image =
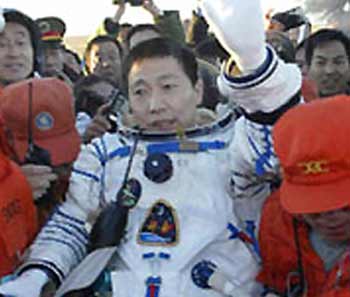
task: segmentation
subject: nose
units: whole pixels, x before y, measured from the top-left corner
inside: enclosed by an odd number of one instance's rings
[[[19,47],[15,44],[11,42],[9,42],[7,48],[7,52],[9,56],[19,56],[21,53],[21,51]]]
[[[149,108],[151,113],[157,113],[161,112],[165,109],[164,100],[163,96],[158,91],[154,90],[150,99],[150,101]]]
[[[336,67],[338,67],[332,62],[328,62],[325,67],[325,73],[330,74],[335,72],[336,71]]]

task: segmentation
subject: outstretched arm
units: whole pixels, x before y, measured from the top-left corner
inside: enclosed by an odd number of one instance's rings
[[[275,111],[292,99],[300,90],[301,86],[301,76],[300,72],[295,65],[290,64],[286,64],[278,58],[274,50],[265,44],[264,19],[260,0],[251,0],[247,1],[235,0],[202,0],[199,2],[203,13],[210,27],[214,32],[217,38],[223,46],[231,55],[231,59],[226,65],[222,74],[219,78],[218,83],[221,92],[226,96],[237,102],[248,114],[259,112],[269,113]]]

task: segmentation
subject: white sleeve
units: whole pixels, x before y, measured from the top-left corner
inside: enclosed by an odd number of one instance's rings
[[[221,93],[236,103],[248,113],[262,112],[267,113],[271,113],[287,103],[293,97],[300,92],[301,88],[302,80],[301,72],[295,64],[288,64],[278,58],[276,53],[271,47],[267,46],[267,56],[263,64],[253,73],[243,76],[234,76],[230,74],[230,68],[235,66],[229,63],[224,67],[221,74],[218,78],[218,87]]]
[[[92,144],[83,148],[76,162],[71,176],[69,189],[64,203],[56,209],[51,217],[41,231],[30,249],[29,257],[20,270],[24,270],[33,266],[40,266],[49,269],[57,276],[58,280],[62,281],[72,268],[80,262],[86,256],[86,249],[88,242],[88,232],[86,228],[86,222],[90,216],[94,214],[98,209],[101,196],[103,170],[103,166],[99,157],[96,144]]]
[[[232,197],[235,205],[234,212],[241,222],[251,221],[258,222],[260,218],[260,214],[263,203],[270,193],[270,181],[278,178],[278,170],[279,164],[273,149],[272,139],[271,134],[272,126],[253,123],[242,116],[236,123],[234,139],[230,147],[231,161],[230,167],[231,171],[231,182],[230,184]]]

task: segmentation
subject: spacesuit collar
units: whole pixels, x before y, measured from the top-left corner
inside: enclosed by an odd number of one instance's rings
[[[188,130],[183,131],[184,135],[183,136],[187,138],[191,138],[203,136],[213,133],[228,126],[235,118],[234,112],[229,112],[219,119],[209,124],[195,127],[187,129]],[[141,131],[136,128],[127,128],[122,126],[119,131],[123,136],[133,138],[137,136],[139,139],[149,141],[163,141],[175,139],[178,139],[179,133],[175,131],[173,132],[155,132]]]

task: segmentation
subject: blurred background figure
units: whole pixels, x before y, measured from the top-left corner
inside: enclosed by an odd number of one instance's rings
[[[3,31],[0,35],[0,86],[1,88],[7,85],[35,76],[35,74],[40,72],[40,63],[41,59],[40,46],[40,34],[34,21],[28,16],[17,10],[12,9],[10,10],[4,10],[4,16],[6,23]]]
[[[42,47],[43,51],[42,75],[45,77],[56,77],[66,82],[72,87],[73,83],[71,79],[64,71],[64,62],[65,62],[63,38],[66,31],[66,26],[63,20],[57,17],[46,17],[35,20],[40,30],[41,34]]]
[[[312,28],[311,23],[305,14],[303,9],[300,7],[295,7],[295,8],[282,12],[277,13],[272,15],[269,21],[268,30],[274,30],[278,31],[283,32],[288,36],[295,46],[303,40],[308,37],[311,32]]]
[[[63,71],[66,73],[73,83],[77,82],[78,80],[84,76],[83,70],[82,61],[78,54],[73,50],[66,48],[64,48],[64,62]]]
[[[118,41],[110,36],[106,35],[100,35],[102,36],[97,36],[91,40],[89,42],[86,47],[84,57],[85,62],[86,70],[88,74],[94,74],[102,77],[106,79],[111,80],[116,87],[120,87],[121,84],[123,51],[122,47]]]
[[[349,94],[350,58],[350,40],[342,31],[331,29],[323,29],[316,32],[307,39],[305,50],[305,57],[308,69],[308,76],[316,83],[319,97],[323,97],[332,96],[338,94]]]
[[[76,125],[78,131],[81,136],[84,143],[90,142],[93,138],[102,136],[106,131],[116,131],[116,120],[119,114],[126,112],[125,108],[127,104],[127,100],[117,88],[115,87],[113,82],[106,78],[94,74],[90,74],[77,82],[74,87],[75,103],[75,110],[77,118]]]

